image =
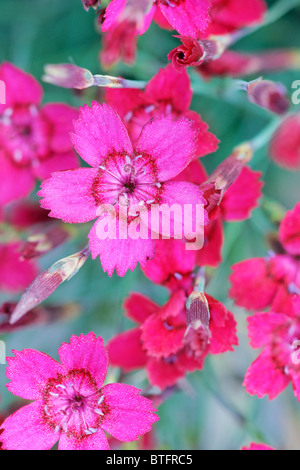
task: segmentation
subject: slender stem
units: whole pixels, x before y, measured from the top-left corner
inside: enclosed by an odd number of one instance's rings
[[[105,75],[94,75],[94,81],[93,86],[103,87],[118,88],[135,88],[142,89],[146,87],[147,82],[143,81],[133,80],[128,80],[120,77],[116,77]]]
[[[260,149],[269,143],[273,135],[283,121],[283,119],[277,118],[276,118],[272,120],[270,124],[265,127],[257,136],[250,140],[250,143],[254,151],[256,151]]]

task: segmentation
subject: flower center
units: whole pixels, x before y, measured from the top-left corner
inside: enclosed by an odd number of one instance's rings
[[[117,210],[120,204],[128,206],[147,206],[155,203],[159,203],[162,185],[157,178],[157,171],[155,163],[149,155],[133,155],[129,156],[124,153],[115,153],[106,158],[104,162],[99,167],[99,172],[92,186],[92,195],[98,205],[105,204],[109,204],[114,205]]]
[[[58,377],[49,380],[45,389],[43,399],[43,419],[51,428],[56,433],[64,432],[69,436],[73,436],[78,439],[83,438],[96,432],[100,425],[104,416],[108,409],[105,403],[105,399],[101,392],[97,387],[95,382],[87,370],[82,369],[80,370],[72,370],[66,375],[58,375]]]

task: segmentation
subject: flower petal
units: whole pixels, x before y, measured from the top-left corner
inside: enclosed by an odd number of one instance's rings
[[[34,187],[34,178],[30,169],[25,167],[19,167],[13,164],[8,155],[4,154],[4,152],[0,152],[0,182],[1,180],[0,189],[0,205],[5,205],[15,200],[28,196]],[[17,180],[18,184],[15,184]]]
[[[11,350],[16,357],[7,357],[8,366],[6,372],[7,377],[12,381],[6,385],[8,390],[12,393],[25,399],[33,400],[41,398],[43,396],[44,388],[48,380],[52,378],[56,378],[58,374],[65,374],[66,370],[63,366],[46,354],[32,349],[25,349],[21,351]]]
[[[98,170],[90,168],[83,168],[79,169],[53,173],[52,177],[42,183],[38,196],[43,198],[40,206],[51,211],[49,215],[70,223],[78,223],[87,222],[95,218],[97,209],[96,201],[93,195],[93,184],[97,177]]]
[[[103,343],[103,339],[100,337],[97,338],[94,333],[91,332],[86,336],[82,334],[78,337],[74,335],[70,338],[70,343],[63,343],[59,349],[59,356],[62,363],[66,369],[85,369],[89,371],[93,379],[97,383],[97,387],[101,387],[106,377],[108,366],[108,355]]]
[[[267,347],[251,365],[247,371],[244,382],[244,386],[246,387],[246,391],[251,395],[256,395],[261,398],[268,394],[269,400],[276,398],[287,386],[290,380],[288,376],[285,375],[282,369],[276,367],[276,365],[272,359],[272,353]]]
[[[108,345],[108,349],[110,364],[119,367],[121,367],[123,371],[130,371],[145,366],[147,361],[147,357],[146,353],[142,350],[141,333],[140,328],[134,328],[130,330],[117,335],[109,341]]]
[[[209,11],[211,4],[209,0],[187,0],[174,4],[164,4],[160,3],[160,8],[167,20],[180,34],[197,38],[199,34],[205,32],[210,22]]]
[[[21,408],[10,416],[3,422],[1,428],[5,430],[0,435],[3,450],[47,450],[51,449],[58,439],[58,435],[53,432],[50,428],[43,423],[42,418],[42,408],[43,404],[41,400],[35,402]]]
[[[39,179],[44,180],[51,177],[51,174],[55,172],[75,169],[79,167],[78,159],[75,152],[72,149],[71,151],[64,153],[51,154],[47,159],[41,160],[37,166],[33,168],[34,175]]]
[[[42,87],[32,75],[26,73],[11,63],[5,62],[0,67],[0,80],[4,81],[6,88],[6,102],[5,107],[12,107],[15,105],[21,105],[23,104],[28,105],[33,104],[38,105],[41,101],[43,93]],[[5,106],[0,106],[0,113],[4,107]]]
[[[195,155],[196,149],[197,132],[193,129],[191,121],[182,117],[178,121],[173,121],[172,117],[168,116],[153,121],[146,124],[143,128],[137,144],[137,152],[142,153],[144,152],[151,156],[155,161],[157,169],[157,177],[159,181],[165,181],[173,178],[183,171],[188,164],[192,161]]]
[[[50,142],[51,148],[54,153],[63,153],[67,152],[72,149],[72,144],[69,133],[73,130],[73,121],[78,118],[78,111],[74,108],[65,104],[59,103],[50,103],[43,106],[41,110],[41,114],[48,122],[51,126],[52,133]]]
[[[124,302],[124,307],[126,312],[126,316],[134,321],[138,323],[143,323],[147,317],[159,309],[161,307],[147,297],[141,294],[133,292]]]
[[[102,391],[110,411],[104,418],[102,424],[102,428],[114,437],[122,441],[130,441],[137,440],[138,436],[150,431],[152,424],[160,418],[153,413],[157,410],[153,408],[151,400],[139,395],[140,390],[136,389],[135,387],[124,384],[110,384],[103,387]]]
[[[138,240],[128,238],[123,240],[118,238],[114,239],[107,238],[102,240],[97,235],[97,222],[95,223],[89,234],[89,244],[93,259],[95,259],[99,254],[103,270],[110,276],[112,275],[115,268],[118,276],[124,276],[129,269],[133,272],[138,262],[143,266],[146,262],[146,261],[154,256],[154,241],[151,239],[136,239]],[[118,232],[116,236],[118,237]]]
[[[117,113],[110,107],[105,104],[101,105],[94,101],[91,108],[85,104],[80,110],[80,117],[74,124],[74,133],[71,133],[71,139],[76,150],[85,161],[93,167],[99,166],[108,155],[112,153],[123,152],[130,154],[132,153],[132,145],[125,127]]]

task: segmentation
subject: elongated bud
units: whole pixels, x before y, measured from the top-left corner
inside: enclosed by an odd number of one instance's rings
[[[240,174],[242,169],[251,159],[253,155],[253,146],[249,143],[243,143],[234,149],[232,154],[223,161],[214,171],[210,176],[207,181],[201,184],[199,188],[203,191],[203,195],[207,202],[205,208],[208,213],[210,218],[214,218],[218,210],[218,207],[226,191],[236,180]]]
[[[10,318],[10,323],[13,324],[26,314],[30,310],[37,306],[47,298],[58,288],[60,284],[74,276],[84,264],[90,253],[89,249],[87,247],[79,252],[68,257],[62,259],[53,264],[48,270],[40,274],[25,291]]]
[[[66,88],[80,89],[84,89],[94,85],[94,78],[92,73],[88,70],[78,66],[71,64],[49,64],[44,67],[45,73],[42,78],[45,82],[58,86]]]
[[[47,253],[67,240],[69,236],[69,232],[61,225],[51,224],[46,227],[42,229],[37,230],[33,233],[26,239],[20,252],[23,259],[28,259],[37,258]]]
[[[290,101],[286,95],[287,91],[283,84],[274,82],[269,80],[264,80],[261,77],[247,84],[247,92],[249,101],[256,104],[261,107],[269,110],[274,113],[281,115],[286,113],[290,106]]]
[[[207,329],[209,328],[210,313],[208,303],[204,293],[194,290],[191,294],[188,299],[186,305],[187,311],[186,316],[187,322],[187,326],[189,326],[196,330],[202,326]]]

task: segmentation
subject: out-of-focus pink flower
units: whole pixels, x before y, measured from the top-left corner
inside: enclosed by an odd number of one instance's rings
[[[211,61],[205,62],[196,69],[205,78],[209,78],[213,76],[221,76],[240,77],[248,75],[254,75],[258,76],[273,71],[291,69],[299,69],[300,61],[300,56],[299,51],[287,49],[279,49],[270,51],[251,54],[244,52],[240,52],[229,50],[225,51],[218,59]]]
[[[263,313],[256,313],[248,318],[248,329],[250,340],[250,345],[254,348],[263,348],[257,359],[252,363],[247,372],[245,377],[244,384],[248,393],[252,395],[256,395],[261,398],[268,394],[270,401],[278,396],[287,386],[290,383],[292,383],[295,395],[300,401],[300,362],[299,358],[300,332],[300,307],[299,296],[294,296],[293,307],[290,312],[290,316],[275,312]]]
[[[250,310],[263,309],[271,307],[272,311],[276,311],[290,315],[292,310],[293,294],[299,294],[300,284],[300,263],[299,259],[300,249],[300,202],[293,210],[288,212],[282,221],[279,230],[280,253],[276,254],[274,253],[265,258],[255,258],[246,260],[238,263],[231,267],[233,271],[230,277],[232,286],[230,290],[229,295],[234,299],[236,304]]]
[[[134,321],[141,325],[118,335],[109,341],[108,348],[110,360],[113,365],[121,367],[125,372],[142,367],[146,368],[150,383],[163,389],[176,383],[178,379],[184,377],[187,372],[192,372],[203,368],[204,360],[208,353],[217,354],[232,350],[234,345],[239,344],[236,335],[236,324],[232,314],[219,302],[210,296],[206,295],[210,313],[209,329],[200,327],[196,330],[192,328],[187,329],[185,304],[187,299],[186,292],[177,289],[165,306],[160,307],[147,298],[139,294],[133,293],[125,302],[126,315]]]
[[[8,333],[34,324],[45,325],[57,321],[61,321],[65,319],[72,319],[80,313],[80,307],[74,303],[67,303],[63,305],[48,305],[44,307],[37,307],[29,311],[27,315],[12,325],[10,322],[12,315],[17,305],[16,303],[6,302],[0,305],[0,333]]]
[[[158,420],[150,400],[139,395],[140,390],[126,384],[110,384],[103,386],[108,366],[108,357],[101,338],[89,333],[88,335],[72,336],[69,343],[63,343],[59,349],[60,364],[44,353],[29,349],[14,351],[15,357],[8,358],[7,376],[11,380],[7,387],[10,392],[25,399],[36,401],[18,410],[2,423],[0,439],[2,443],[2,449],[15,450],[42,450],[51,449],[58,440],[60,450],[91,450],[110,449],[104,430],[121,441],[133,441],[150,430],[153,423]]]
[[[182,116],[190,119],[194,129],[198,132],[197,139],[197,148],[195,156],[200,157],[217,150],[219,140],[212,133],[208,132],[208,126],[196,112],[189,110],[192,98],[192,91],[189,77],[186,71],[179,73],[170,65],[165,68],[160,70],[148,83],[144,91],[135,89],[108,89],[106,93],[106,102],[117,111],[126,126],[132,141],[136,142],[144,125],[152,119],[164,116],[171,116],[174,120],[178,120]]]
[[[19,292],[29,285],[38,274],[38,269],[34,262],[22,259],[20,252],[22,245],[22,241],[12,241],[8,243],[0,243],[0,290],[11,292]]]
[[[78,167],[78,162],[69,137],[69,132],[72,127],[72,122],[77,116],[77,111],[73,108],[64,104],[47,104],[41,107],[42,89],[35,79],[10,63],[3,63],[0,67],[0,78],[6,85],[6,104],[0,105],[0,176],[1,180],[0,195],[0,206],[28,195],[34,186],[35,178],[44,179],[50,176],[51,171],[69,169]]]
[[[257,443],[251,442],[249,446],[246,446],[242,447],[242,450],[258,450],[256,451],[263,450],[276,450],[276,449],[272,447],[262,443]]]
[[[285,119],[273,137],[270,148],[270,156],[279,166],[292,170],[300,170],[300,113],[298,113]]]
[[[206,32],[206,36],[223,34],[235,31],[244,27],[249,26],[262,21],[266,10],[266,4],[264,0],[211,0],[212,6],[210,13],[211,22]]]
[[[134,270],[138,261],[142,265],[154,255],[154,242],[148,231],[145,238],[138,237],[134,239],[128,233],[130,223],[134,220],[135,224],[144,223],[150,212],[153,203],[160,207],[162,203],[170,206],[174,203],[183,207],[185,203],[191,205],[193,214],[199,204],[204,202],[201,191],[191,183],[172,181],[195,157],[197,133],[188,119],[182,118],[176,121],[170,116],[151,121],[144,126],[134,150],[122,120],[111,107],[93,102],[91,109],[86,105],[81,109],[80,118],[75,124],[75,131],[72,135],[74,146],[79,153],[92,168],[82,168],[77,170],[53,173],[51,178],[42,184],[42,190],[37,194],[43,198],[42,207],[52,210],[49,215],[70,223],[82,223],[100,217],[89,234],[89,242],[93,259],[100,255],[103,269],[111,276],[115,268],[118,275],[123,276],[129,269]],[[125,235],[120,233],[118,225],[114,237],[101,237],[97,234],[98,226],[108,219],[115,225],[116,220],[111,212],[103,215],[103,207],[114,207],[117,218],[123,219],[123,209],[128,210],[129,218],[124,225]],[[175,228],[172,234],[182,238],[183,224]],[[165,234],[162,222],[156,229],[161,234]],[[152,230],[151,224],[147,218],[146,230]],[[207,223],[204,212],[203,224]]]
[[[25,200],[21,200],[11,204],[7,207],[6,207],[4,220],[7,223],[20,230],[27,229],[38,224],[47,224],[51,220],[48,216],[48,212],[40,207],[39,203],[35,201]]]

